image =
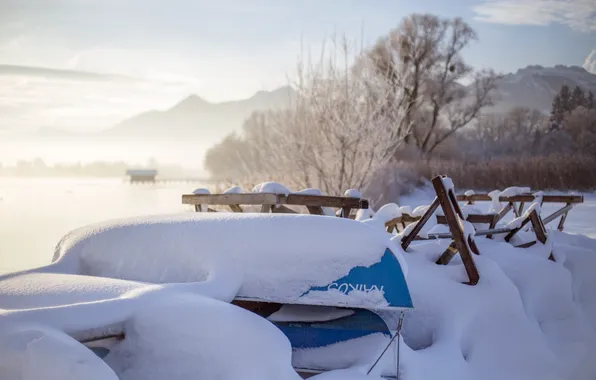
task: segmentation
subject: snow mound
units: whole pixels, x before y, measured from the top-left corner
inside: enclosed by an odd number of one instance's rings
[[[385,223],[394,219],[402,216],[401,211],[398,205],[394,203],[388,203],[383,206],[378,210],[368,219],[358,219],[366,224],[385,230]]]
[[[255,296],[289,302],[294,301],[312,287],[324,286],[348,274],[351,268],[358,266],[367,267],[380,261],[387,248],[392,251],[402,266],[402,270],[407,276],[407,268],[399,247],[390,240],[390,235],[359,222],[343,218],[293,214],[184,213],[178,214],[116,220],[80,228],[66,235],[57,246],[52,271],[157,283],[188,282],[203,281],[211,277],[215,283],[242,282],[238,296]]]
[[[192,193],[192,194],[199,195],[206,195],[210,194],[210,191],[208,189],[202,188],[196,188]]]
[[[22,324],[8,326],[4,325],[0,332],[0,378],[4,379],[35,380],[47,379],[74,380],[120,380],[109,366],[91,351],[63,332],[58,330],[43,326]]]
[[[411,215],[410,216],[413,214],[412,210],[410,206],[401,206],[399,209],[401,214],[407,215]]]
[[[312,188],[307,188],[293,193],[293,194],[308,195],[314,195],[319,196],[323,195],[323,193],[320,189]]]
[[[298,380],[298,376],[291,366],[291,347],[284,334],[268,321],[248,311],[212,298],[202,283],[153,285],[104,278],[52,273],[34,270],[0,277],[0,300],[10,300],[10,309],[0,309],[0,379],[44,379],[151,380],[155,379],[184,380],[194,378],[235,380],[241,378]],[[77,340],[105,336],[121,332],[126,338],[111,345],[109,352],[103,361]],[[233,298],[235,290],[229,289],[228,298]],[[20,292],[23,284],[28,285]]]
[[[402,216],[401,210],[397,204],[393,203],[388,203],[381,207],[374,215],[374,219],[378,219],[386,222],[391,220]]]
[[[252,190],[253,193],[269,193],[289,195],[292,192],[288,188],[281,184],[273,182],[265,182],[255,186]]]
[[[524,194],[530,194],[532,190],[528,187],[509,187],[499,193],[501,197],[510,197],[519,195]]]
[[[357,190],[353,189],[349,189],[345,191],[344,195],[345,197],[356,198],[361,198],[361,193]]]
[[[430,205],[423,205],[417,207],[412,211],[411,216],[418,217],[419,217],[423,216],[426,211],[430,208]]]
[[[237,186],[234,186],[227,189],[222,193],[225,194],[243,194],[244,192],[244,191],[241,187]]]
[[[374,217],[375,214],[374,211],[370,208],[366,209],[358,209],[355,218],[356,221],[364,221]]]

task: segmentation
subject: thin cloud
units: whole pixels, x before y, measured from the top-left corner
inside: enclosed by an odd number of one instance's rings
[[[596,1],[592,0],[485,0],[484,2],[473,7],[473,10],[476,14],[475,19],[480,21],[492,23],[515,25],[549,25],[555,23],[565,25],[575,30],[583,32],[591,32],[596,31]]]
[[[138,81],[138,79],[120,75],[115,75],[98,73],[85,71],[56,69],[40,67],[17,65],[8,65],[0,64],[0,75],[14,75],[40,77],[51,78],[75,80],[103,81],[107,80],[130,81]]]
[[[106,128],[132,115],[154,108],[164,108],[170,106],[183,97],[193,92],[191,88],[146,81],[82,80],[73,80],[57,75],[41,75],[39,70],[29,70],[29,74],[8,74],[0,75],[0,127],[8,131],[19,132],[33,131],[43,127],[84,131],[96,130]]]

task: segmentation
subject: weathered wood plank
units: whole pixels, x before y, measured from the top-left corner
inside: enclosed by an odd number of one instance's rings
[[[530,213],[529,217],[531,221],[533,229],[536,235],[538,242],[539,240],[542,244],[546,243],[547,239],[547,233],[541,219],[536,210],[535,210]]]
[[[510,212],[513,207],[513,203],[510,202],[499,211],[498,216],[497,222],[499,221]]]
[[[457,253],[458,252],[455,241],[452,241],[445,251],[443,253],[436,261],[435,263],[441,265],[447,265],[453,258]]]
[[[125,333],[123,332],[119,332],[121,333],[116,333],[103,335],[99,335],[85,338],[86,339],[76,339],[80,342],[78,343],[86,344],[104,340],[109,339],[116,339],[120,341],[125,339]]]
[[[511,230],[505,237],[504,240],[507,242],[509,242],[521,229],[525,227],[525,225],[529,223],[530,221],[529,215],[528,217],[527,217],[523,220],[521,225],[520,226],[516,228]]]
[[[186,194],[182,195],[182,204],[195,205],[201,204],[208,205],[251,205],[274,204],[278,203],[278,197],[276,194],[260,193],[256,193],[252,194]]]
[[[534,240],[535,241],[532,241],[515,246],[517,248],[528,248],[535,245],[538,242]]]
[[[419,221],[422,218],[418,216],[414,217],[406,214],[403,214],[402,216],[392,219],[384,223],[386,227],[393,226],[394,226],[397,231],[397,225],[400,224],[402,225],[402,228],[406,228],[406,223],[410,223]]]
[[[480,230],[476,231],[475,236],[486,236],[490,234],[501,234],[511,232],[511,229],[507,228],[494,228],[496,229]],[[427,240],[446,239],[450,239],[454,236],[450,233],[427,233],[427,238],[417,237],[413,240]]]
[[[294,214],[298,213],[298,212],[283,205],[279,205],[271,207],[271,212],[274,213],[285,213]]]
[[[557,228],[559,231],[563,231],[564,227],[564,224],[566,220],[568,213],[569,212],[565,212],[561,217],[561,218],[558,224]]]
[[[514,203],[512,202],[511,201],[512,206],[512,210],[514,214],[515,217],[518,218],[521,216],[521,215],[518,210],[518,208],[516,208]]]
[[[519,203],[518,214],[518,215],[522,215],[523,213],[524,208],[525,204],[526,203],[522,201],[522,202]]]
[[[243,211],[242,207],[240,205],[236,204],[231,204],[227,206],[234,212],[238,213],[242,213]]]
[[[439,206],[439,201],[436,196],[432,203],[424,214],[416,224],[413,228],[408,235],[404,236],[401,242],[402,247],[405,251],[413,240],[414,240],[435,211]]]
[[[481,223],[490,224],[493,222],[494,218],[497,214],[470,214],[465,220],[471,223]],[[437,223],[440,224],[447,224],[447,221],[444,215],[437,215]]]
[[[368,200],[356,198],[312,195],[292,194],[287,195],[267,193],[247,193],[245,194],[186,194],[182,195],[182,203],[192,205],[227,205],[233,207],[245,205],[280,204],[320,207],[329,207],[351,209],[357,209],[368,208],[369,204]]]
[[[478,254],[477,247],[472,247],[470,243],[472,243],[474,239],[467,239],[457,217],[464,218],[455,196],[451,191],[446,189],[444,185],[441,177],[435,177],[431,181],[435,190],[438,200],[448,222],[448,225],[454,241],[455,246],[460,255],[469,279],[468,285],[476,285],[479,280],[479,274],[470,251],[475,249]]]
[[[495,229],[499,219],[499,214],[493,214],[492,219],[489,225],[489,230],[493,230]],[[494,234],[490,233],[486,235],[486,238],[491,239],[492,239],[493,235]]]
[[[569,203],[573,204],[582,203],[584,202],[583,195],[543,195],[543,203]],[[537,198],[530,194],[523,194],[510,197],[500,197],[498,201],[505,202],[532,202]],[[468,196],[461,194],[457,196],[457,201],[490,201],[492,200],[488,194],[476,194]]]
[[[544,218],[543,217],[543,222],[545,225],[551,222],[560,216],[565,215],[573,208],[573,205],[569,204],[566,205],[566,206],[554,212],[550,215]]]
[[[315,215],[324,215],[323,211],[321,206],[314,206],[308,205],[306,206],[310,214]]]
[[[334,207],[338,208],[347,207],[357,209],[368,208],[369,206],[368,200],[356,198],[328,196],[309,195],[295,194],[290,194],[287,196],[280,195],[280,203],[285,203],[289,205],[317,206],[322,207]]]
[[[341,208],[341,217],[348,218],[350,214],[351,210],[351,207],[350,207],[345,206]]]

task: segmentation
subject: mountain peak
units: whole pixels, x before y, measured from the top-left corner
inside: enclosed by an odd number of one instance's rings
[[[588,71],[584,68],[580,66],[576,65],[570,65],[570,66],[558,64],[552,67],[546,67],[539,65],[530,65],[523,68],[517,70],[517,74],[532,73],[542,73],[546,72],[551,73],[561,73],[559,74],[569,73],[588,74]]]
[[[211,104],[195,94],[192,94],[182,100],[171,108],[170,111],[181,111],[183,112],[200,110],[204,109],[210,106]]]

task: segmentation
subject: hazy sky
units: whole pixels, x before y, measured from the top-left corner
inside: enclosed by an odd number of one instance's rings
[[[365,41],[371,42],[397,25],[402,18],[412,12],[429,12],[444,16],[461,16],[475,28],[481,39],[466,52],[467,60],[476,67],[491,67],[502,72],[509,72],[530,64],[552,65],[556,64],[596,66],[596,53],[592,54],[592,63],[586,59],[596,47],[596,0],[307,0],[0,0],[0,64],[83,71],[122,76],[77,76],[70,72],[23,71],[16,67],[0,67],[0,130],[47,127],[66,128],[102,128],[132,114],[151,108],[166,108],[192,92],[212,101],[248,97],[258,90],[271,89],[286,83],[286,75],[294,69],[302,41],[315,48],[324,37],[336,31],[357,38],[363,31]]]

